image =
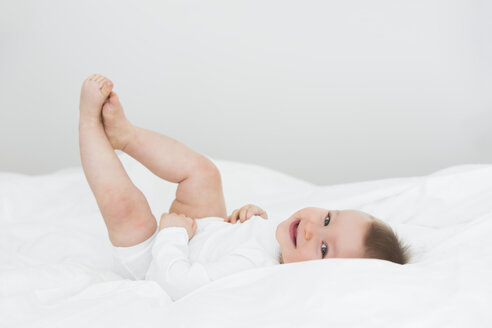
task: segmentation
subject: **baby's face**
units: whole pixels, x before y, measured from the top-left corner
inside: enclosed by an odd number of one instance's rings
[[[279,224],[276,231],[276,238],[280,245],[283,263],[287,263],[328,258],[362,258],[364,255],[364,240],[370,224],[373,220],[369,215],[363,212],[354,210],[328,210],[320,208],[310,207],[299,210],[288,219]]]

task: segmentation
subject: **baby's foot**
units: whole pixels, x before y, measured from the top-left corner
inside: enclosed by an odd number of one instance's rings
[[[124,150],[133,137],[134,126],[128,121],[125,115],[121,104],[116,93],[111,92],[108,99],[103,105],[102,114],[103,122],[106,135],[111,144],[114,149]]]
[[[81,120],[94,118],[98,119],[100,118],[101,110],[103,104],[108,97],[113,87],[113,83],[108,79],[102,76],[97,74],[93,74],[86,79],[83,83],[81,90],[80,103],[79,107],[80,111]]]

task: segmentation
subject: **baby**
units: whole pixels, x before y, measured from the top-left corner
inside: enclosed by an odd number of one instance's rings
[[[197,288],[221,277],[240,271],[260,266],[332,258],[377,258],[405,265],[408,259],[407,252],[390,227],[368,214],[354,210],[331,210],[312,207],[301,209],[275,227],[268,219],[265,211],[254,205],[246,205],[227,216],[220,174],[217,168],[209,159],[170,137],[134,126],[127,120],[117,95],[112,91],[113,83],[107,78],[95,74],[86,79],[82,86],[80,101],[79,139],[82,166],[106,225],[118,268],[124,276],[135,279],[147,279],[156,281],[176,300]],[[168,212],[162,215],[158,226],[144,195],[131,181],[116,154],[115,149],[123,151],[141,163],[160,178],[178,184],[175,198]]]

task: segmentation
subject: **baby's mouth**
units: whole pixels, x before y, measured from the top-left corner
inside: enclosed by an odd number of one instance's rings
[[[295,247],[297,247],[297,232],[300,221],[301,220],[297,220],[293,222],[292,222],[289,228],[289,231],[291,239]]]

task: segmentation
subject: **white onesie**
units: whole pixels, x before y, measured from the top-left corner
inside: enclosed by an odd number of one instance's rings
[[[114,254],[118,272],[127,278],[152,280],[159,283],[174,301],[192,291],[212,281],[237,272],[254,268],[279,264],[280,247],[275,237],[276,225],[270,221],[256,216],[243,223],[232,224],[224,222],[224,218],[214,217],[197,219],[197,230],[193,238],[188,243],[188,234],[184,228],[176,227],[168,227],[155,234],[150,238],[142,243],[131,247],[114,247]]]

